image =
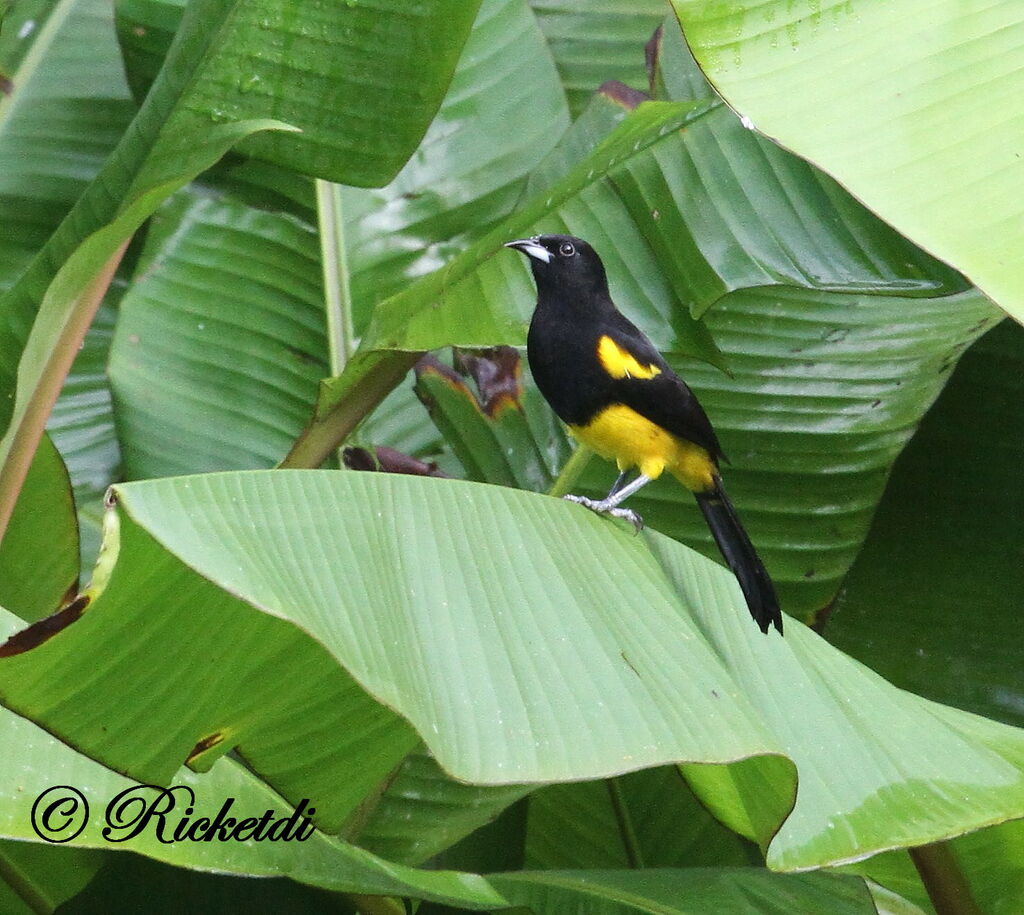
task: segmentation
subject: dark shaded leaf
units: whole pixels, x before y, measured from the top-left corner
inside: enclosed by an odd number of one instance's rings
[[[446,775],[424,749],[417,749],[404,760],[395,778],[391,781],[358,839],[360,845],[385,858],[407,864],[419,864],[439,854],[460,840],[494,820],[507,808],[532,790],[534,786],[515,786],[485,787],[461,783]],[[470,862],[445,860],[440,866],[477,870],[482,868],[465,866]]]
[[[733,866],[760,863],[758,850],[721,825],[702,807],[676,767],[664,767],[624,775],[612,780],[559,785],[540,789],[530,797],[526,867],[534,869],[567,869],[647,867]],[[636,862],[626,842],[634,841]]]
[[[48,437],[44,437],[27,476],[7,532],[0,545],[0,605],[27,620],[35,620],[54,612],[66,598],[76,590],[78,582],[78,527],[70,480],[60,455]]]
[[[691,868],[675,870],[667,868],[647,871],[549,871],[494,875],[491,881],[511,902],[526,906],[539,913],[585,912],[594,915],[619,915],[636,912],[688,915],[713,912],[717,915],[775,915],[791,915],[795,912],[824,912],[847,915],[873,915],[876,911],[866,887],[860,879],[824,874],[780,875],[757,869],[722,868],[714,869]]]
[[[1024,722],[1024,667],[1021,662],[1020,616],[1024,603],[1024,398],[1024,328],[1005,321],[976,343],[964,356],[944,392],[897,463],[864,548],[849,575],[827,630],[830,639],[898,684],[926,696],[1021,726]]]

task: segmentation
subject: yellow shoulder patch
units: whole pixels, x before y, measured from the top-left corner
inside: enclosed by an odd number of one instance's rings
[[[614,379],[630,378],[645,379],[650,379],[661,373],[661,369],[654,365],[646,365],[639,362],[636,358],[607,335],[603,335],[598,341],[597,354],[600,363],[606,372]]]

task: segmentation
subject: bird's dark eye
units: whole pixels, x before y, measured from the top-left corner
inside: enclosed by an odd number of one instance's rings
[[[575,248],[573,244],[569,242],[564,242],[560,245],[559,252],[562,256],[569,257],[575,254]]]

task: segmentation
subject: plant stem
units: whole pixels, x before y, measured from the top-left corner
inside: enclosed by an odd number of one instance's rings
[[[52,915],[54,907],[42,892],[37,889],[29,878],[18,868],[0,856],[0,877],[15,895],[36,915]]]
[[[613,810],[615,814],[629,866],[635,869],[641,869],[645,866],[638,838],[624,800],[618,780],[614,778],[607,778],[606,783],[610,797]]]
[[[398,385],[423,353],[417,352],[370,354],[375,364],[350,385],[341,399],[322,414],[318,413],[295,441],[289,453],[279,466],[286,468],[315,468],[320,466],[366,416]]]
[[[570,492],[585,469],[594,453],[587,446],[579,444],[566,463],[547,493],[552,496],[560,497]]]
[[[316,186],[327,331],[330,372],[332,376],[340,375],[355,347],[349,265],[345,240],[341,193],[341,185],[317,179]]]
[[[910,848],[909,853],[933,905],[938,915],[982,915],[974,899],[966,879],[947,842],[939,842]]]
[[[106,292],[128,244],[127,239],[109,258],[74,302],[56,339],[45,353],[40,353],[42,368],[33,385],[23,392],[19,383],[18,400],[25,394],[27,398],[22,409],[16,405],[11,424],[0,446],[0,540],[4,534],[53,407],[87,331]],[[31,334],[21,359],[34,359]]]

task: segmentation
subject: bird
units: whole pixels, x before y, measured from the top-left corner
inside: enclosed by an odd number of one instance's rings
[[[526,254],[537,287],[537,300],[527,336],[527,358],[537,389],[576,439],[601,456],[617,463],[620,474],[606,497],[598,501],[574,494],[563,497],[599,513],[626,519],[639,530],[643,519],[620,504],[667,470],[693,494],[725,562],[737,578],[751,615],[764,634],[773,626],[782,634],[782,616],[774,586],[723,486],[718,463],[725,458],[713,426],[693,392],[672,369],[652,343],[613,303],[603,262],[590,243],[571,235],[543,234],[507,242],[504,246]],[[631,482],[625,482],[633,468],[639,473]]]

